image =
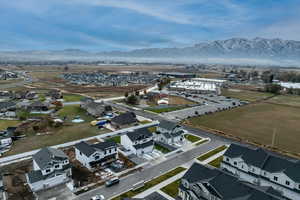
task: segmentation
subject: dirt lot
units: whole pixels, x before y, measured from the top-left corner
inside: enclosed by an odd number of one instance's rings
[[[267,103],[256,103],[231,110],[200,117],[192,118],[186,121],[194,127],[207,127],[213,129],[219,130],[227,134],[229,134],[245,140],[253,141],[259,144],[267,145],[271,145],[273,133],[276,132],[275,147],[295,153],[300,153],[300,148],[299,144],[300,136],[300,114],[300,108],[283,105],[279,105]]]
[[[265,99],[273,96],[273,94],[262,92],[249,90],[237,89],[226,89],[222,90],[222,95],[227,97],[236,98],[244,101],[253,102],[263,100]]]
[[[29,172],[32,168],[32,162],[33,161],[29,160],[28,161],[24,161],[9,165],[2,167],[2,169],[4,173],[5,174],[3,178],[5,189],[7,190],[8,194],[8,199],[11,200],[32,200],[35,198],[34,197],[30,190],[28,186],[25,185],[26,181],[26,179],[25,174]]]
[[[174,96],[170,96],[169,99],[169,104],[172,105],[191,105],[196,103],[194,102],[181,97]]]

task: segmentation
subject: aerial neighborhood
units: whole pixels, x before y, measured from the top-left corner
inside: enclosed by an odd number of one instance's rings
[[[264,125],[272,123],[267,118],[274,115],[275,109],[290,98],[300,98],[293,94],[287,94],[287,90],[297,90],[281,87],[279,91],[273,91],[277,83],[265,83],[265,76],[276,76],[279,80],[285,72],[261,71],[254,73],[252,68],[233,68],[227,71],[221,66],[207,66],[187,65],[183,67],[171,66],[169,72],[158,66],[154,69],[146,65],[147,71],[132,71],[122,70],[112,71],[109,66],[106,71],[95,71],[94,67],[89,70],[71,65],[46,75],[32,68],[30,72],[12,71],[0,71],[9,82],[5,88],[0,89],[0,199],[40,199],[127,200],[131,199],[152,200],[180,199],[185,200],[295,200],[300,199],[300,164],[297,141],[282,137],[281,132],[296,131],[288,127],[282,128],[281,118],[278,122],[279,126],[269,128]],[[216,71],[216,77],[208,78],[203,75],[209,72],[211,77],[211,70]],[[24,86],[9,86],[23,80]],[[288,109],[298,104],[294,103],[284,107]],[[287,112],[281,109],[280,114]],[[267,131],[262,133],[260,129]]]

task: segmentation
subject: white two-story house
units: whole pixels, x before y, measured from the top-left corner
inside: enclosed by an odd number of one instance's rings
[[[94,169],[98,166],[102,166],[111,162],[115,161],[118,157],[117,151],[118,152],[116,143],[112,141],[105,141],[107,142],[103,142],[95,144],[89,144],[85,142],[81,142],[75,145],[75,149],[76,159],[84,166],[90,170]]]
[[[180,125],[168,121],[162,120],[157,128],[156,135],[156,141],[171,145],[172,144],[176,143],[180,143],[184,142],[185,138],[184,137],[184,131]]]
[[[43,148],[32,156],[33,162],[33,170],[26,175],[27,182],[33,192],[41,190],[46,189],[71,181],[71,177],[72,173],[71,168],[68,157],[64,153],[63,151],[53,148]]]
[[[147,128],[141,128],[143,129],[138,129],[121,136],[121,143],[124,148],[130,151],[131,151],[131,153],[136,155],[139,156],[143,156],[143,154],[151,153],[152,152],[154,148],[154,144],[153,135]]]
[[[182,178],[180,183],[178,195],[179,199],[186,200],[283,200],[283,199],[280,193],[270,187],[261,187],[246,183],[231,174],[216,168],[208,167],[202,165],[195,162],[191,167],[185,174]]]
[[[280,156],[260,148],[252,148],[240,145],[235,144],[231,144],[225,153],[221,164],[221,168],[225,170],[230,172],[238,177],[243,180],[260,186],[266,186],[271,187],[277,190],[282,193],[282,195],[289,199],[300,199],[300,160],[295,160]]]

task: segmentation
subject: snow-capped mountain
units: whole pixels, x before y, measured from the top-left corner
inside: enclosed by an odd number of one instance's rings
[[[157,48],[139,49],[125,52],[119,51],[93,53],[76,49],[69,49],[58,51],[30,51],[8,52],[0,52],[0,61],[9,60],[78,60],[82,61],[89,60],[103,60],[107,59],[112,60],[137,61],[148,61],[187,62],[217,62],[218,58],[221,62],[225,62],[234,64],[238,61],[244,62],[247,64],[258,61],[264,63],[287,63],[299,65],[300,61],[300,41],[276,39],[254,38],[255,39],[235,38],[225,40],[219,40],[208,42],[204,42],[193,45],[195,46],[180,48]]]

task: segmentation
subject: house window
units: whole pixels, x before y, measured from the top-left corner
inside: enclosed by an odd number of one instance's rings
[[[256,169],[252,168],[252,172],[255,172],[255,170]]]
[[[273,180],[274,178],[274,181],[278,181],[278,177],[274,176]]]
[[[298,187],[300,190],[300,185]]]
[[[225,160],[229,162],[229,158],[225,158],[227,159]]]
[[[244,166],[244,165],[242,165],[241,167],[243,170]]]
[[[55,168],[59,168],[59,165],[55,165]]]
[[[80,155],[82,155],[82,152],[80,152]]]
[[[288,181],[286,181],[286,185],[290,185],[290,182]]]
[[[234,162],[234,165],[237,165],[237,162]]]
[[[52,170],[48,169],[47,168],[46,173],[48,173]]]
[[[98,160],[99,158],[99,156],[95,156],[95,160]]]

